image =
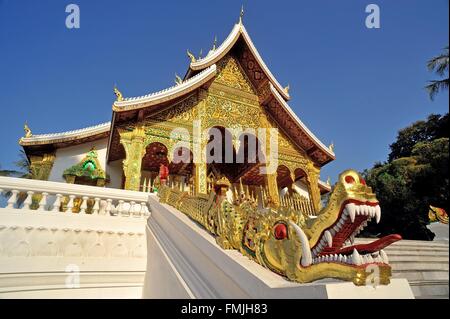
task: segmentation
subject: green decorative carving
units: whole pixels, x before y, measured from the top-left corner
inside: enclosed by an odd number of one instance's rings
[[[77,177],[82,178],[86,180],[91,182],[96,181],[98,186],[103,186],[108,179],[109,179],[104,171],[101,166],[98,160],[98,155],[97,151],[93,147],[79,163],[67,169],[63,172],[63,176],[68,183],[74,183]]]

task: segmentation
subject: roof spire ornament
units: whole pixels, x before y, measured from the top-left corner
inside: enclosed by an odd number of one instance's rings
[[[284,89],[284,90],[288,95],[289,93],[290,87],[289,83]]]
[[[200,50],[198,59],[201,60],[202,58],[203,51],[201,48]]]
[[[123,96],[122,94],[118,89],[116,85],[114,85],[114,93],[116,96],[116,101],[123,101]]]
[[[196,59],[194,55],[188,50],[187,49],[187,54],[191,61],[191,63],[197,62],[196,61]]]
[[[180,76],[176,73],[175,74],[175,81],[176,85],[178,85],[182,83],[183,81]]]
[[[334,142],[333,142],[328,146],[330,147],[328,147],[331,152],[334,152]]]
[[[31,130],[27,124],[27,122],[25,122],[24,127],[25,134],[25,138],[29,138],[32,137],[33,134],[32,134]]]
[[[214,39],[212,50],[214,50],[212,51],[216,50],[217,40],[217,36],[215,36]]]
[[[326,183],[328,186],[331,186],[331,181],[330,177],[328,177]]]
[[[244,10],[244,6],[242,4],[239,18],[239,24],[241,24],[242,26],[243,22]]]

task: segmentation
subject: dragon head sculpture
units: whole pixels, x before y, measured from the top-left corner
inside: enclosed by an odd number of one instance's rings
[[[175,190],[161,189],[160,195],[161,201],[170,203],[200,223],[216,237],[216,241],[223,249],[235,249],[273,271],[294,281],[304,283],[326,278],[335,278],[352,282],[357,285],[372,284],[388,284],[391,273],[391,268],[388,263],[388,258],[383,248],[402,238],[398,235],[390,235],[366,244],[353,245],[354,238],[372,219],[379,223],[381,216],[381,210],[375,194],[356,171],[348,170],[341,174],[331,193],[328,204],[315,217],[308,216],[292,207],[264,208],[254,197],[243,191],[242,184],[240,194],[235,191],[234,196],[227,196],[229,184],[220,179],[217,183],[217,189],[207,197],[193,196]]]
[[[391,273],[387,255],[382,249],[390,244],[402,238],[398,235],[390,235],[367,244],[353,245],[353,238],[373,219],[378,223],[381,217],[381,210],[376,197],[371,188],[365,184],[364,180],[356,171],[347,170],[340,175],[331,195],[327,206],[321,210],[316,217],[308,218],[286,211],[272,211],[250,222],[255,235],[250,238],[250,246],[245,235],[243,240],[244,252],[256,258],[259,263],[278,273],[298,282],[307,282],[330,277],[354,282],[357,285],[364,285],[369,280],[378,280],[378,284],[388,284]],[[377,278],[368,275],[374,272]]]

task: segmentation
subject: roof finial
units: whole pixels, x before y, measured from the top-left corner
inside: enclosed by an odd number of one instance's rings
[[[290,87],[289,83],[284,89],[284,90],[288,95],[289,93]]]
[[[243,22],[244,11],[244,7],[242,4],[239,18],[239,24],[242,24]]]
[[[182,83],[183,82],[181,78],[180,77],[176,72],[175,75],[175,81],[176,85],[178,85]]]
[[[329,150],[332,152],[334,152],[334,142],[332,142],[329,146]]]
[[[24,125],[25,137],[25,138],[29,138],[32,137],[32,133],[31,130],[27,124],[27,120]]]
[[[122,94],[118,89],[115,83],[114,85],[114,92],[116,96],[116,101],[123,101],[123,96]]]
[[[217,40],[217,36],[215,36],[214,39],[212,50],[216,50]]]
[[[328,177],[326,183],[327,185],[331,186],[331,181],[330,177]]]
[[[198,59],[201,60],[202,58],[203,51],[201,48],[200,50]]]
[[[191,63],[197,62],[196,61],[196,59],[194,55],[188,50],[187,49],[187,54],[189,57],[191,61]]]

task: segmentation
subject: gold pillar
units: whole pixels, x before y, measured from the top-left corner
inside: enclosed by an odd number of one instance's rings
[[[145,129],[142,125],[142,127],[137,127],[132,131],[125,131],[119,132],[120,136],[120,142],[124,147],[126,154],[126,158],[123,162],[123,167],[125,178],[125,189],[130,190],[139,191],[140,187],[141,171],[142,159],[145,154],[146,148],[145,142],[146,140]]]
[[[31,177],[32,179],[43,180],[48,180],[53,164],[55,159],[55,155],[53,154],[44,154],[41,156],[30,156],[30,169]]]
[[[280,206],[279,195],[277,180],[277,173],[271,173],[273,174],[269,174],[265,175],[265,179],[267,187],[268,193],[269,199],[268,197],[269,206],[275,209],[279,207]]]
[[[267,199],[269,206],[275,209],[279,207],[280,203],[279,198],[279,194],[277,182],[277,172],[275,171],[274,173],[266,174],[265,177],[265,183],[267,187],[268,195]],[[264,149],[265,149],[266,166],[269,166],[270,164],[267,158],[270,150],[270,127],[271,127],[266,114],[263,112],[261,112],[259,117],[260,127],[266,129],[265,136],[265,141],[263,142],[265,145]],[[275,155],[278,156],[278,154]]]
[[[199,163],[195,163],[194,166],[194,176],[195,194],[207,194],[207,164],[203,162]]]
[[[320,193],[319,182],[320,170],[317,168],[311,163],[309,163],[308,166],[308,173],[307,177],[309,185],[310,191],[310,195],[313,205],[314,209],[317,214],[321,208],[321,197]]]

